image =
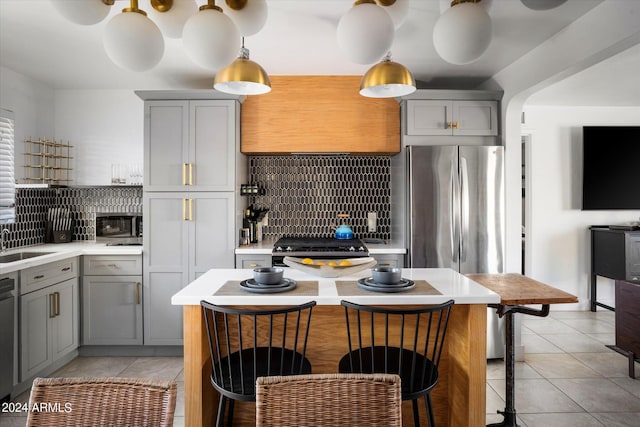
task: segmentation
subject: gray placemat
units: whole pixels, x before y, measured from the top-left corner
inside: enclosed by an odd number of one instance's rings
[[[389,293],[370,291],[359,287],[357,281],[336,281],[336,285],[339,296],[368,295],[374,294],[387,295],[391,295],[395,294],[404,295],[410,294],[417,295],[442,295],[441,293],[425,280],[416,280],[414,288],[409,290],[395,293]]]
[[[235,296],[258,295],[285,295],[289,296],[293,295],[308,296],[318,296],[318,281],[296,281],[296,287],[288,291],[273,293],[253,293],[245,290],[240,287],[240,281],[228,281],[212,295],[219,296]]]

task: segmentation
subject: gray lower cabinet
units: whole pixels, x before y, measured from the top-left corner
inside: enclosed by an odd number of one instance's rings
[[[144,252],[143,256],[144,282],[144,345],[182,345],[183,329],[183,311],[181,306],[171,305],[171,297],[192,281],[212,268],[233,268],[236,237],[234,215],[234,192],[155,193],[147,191],[144,196]]]
[[[142,255],[137,255],[93,255],[83,257],[82,301],[82,345],[143,345],[142,276]]]
[[[235,257],[236,263],[236,268],[241,268],[245,269],[261,267],[271,267],[272,263],[271,255],[251,254],[240,254],[242,255],[237,254]]]
[[[79,307],[77,269],[77,258],[58,263],[52,263],[23,270],[20,274],[21,287],[20,304],[20,380],[24,381],[38,373],[77,348],[79,344]],[[49,284],[52,280],[57,283]]]
[[[396,267],[401,268],[405,267],[404,262],[404,254],[371,254],[370,256],[377,260],[377,266],[382,267]]]

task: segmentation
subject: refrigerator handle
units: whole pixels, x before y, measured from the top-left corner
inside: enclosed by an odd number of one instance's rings
[[[469,207],[469,183],[467,161],[463,156],[460,160],[461,170],[461,181],[460,185],[461,191],[461,230],[462,236],[461,241],[460,258],[462,261],[466,260],[466,242],[469,236],[469,214],[470,216]]]
[[[450,226],[450,234],[452,253],[452,259],[457,261],[459,258],[459,245],[460,239],[459,234],[460,214],[459,210],[460,206],[460,187],[459,176],[455,160],[452,160],[451,169],[451,190],[450,219],[451,217]]]

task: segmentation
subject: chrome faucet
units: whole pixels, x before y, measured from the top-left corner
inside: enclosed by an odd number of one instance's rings
[[[1,232],[1,242],[0,253],[3,252],[7,249],[6,244],[5,236],[9,234],[11,232],[6,228],[4,228]]]

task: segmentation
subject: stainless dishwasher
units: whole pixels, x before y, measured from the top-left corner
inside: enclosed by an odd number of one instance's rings
[[[13,386],[14,348],[14,319],[15,295],[14,297],[15,283],[13,278],[4,278],[0,280],[0,350],[0,382],[0,400],[7,398],[11,394]]]

